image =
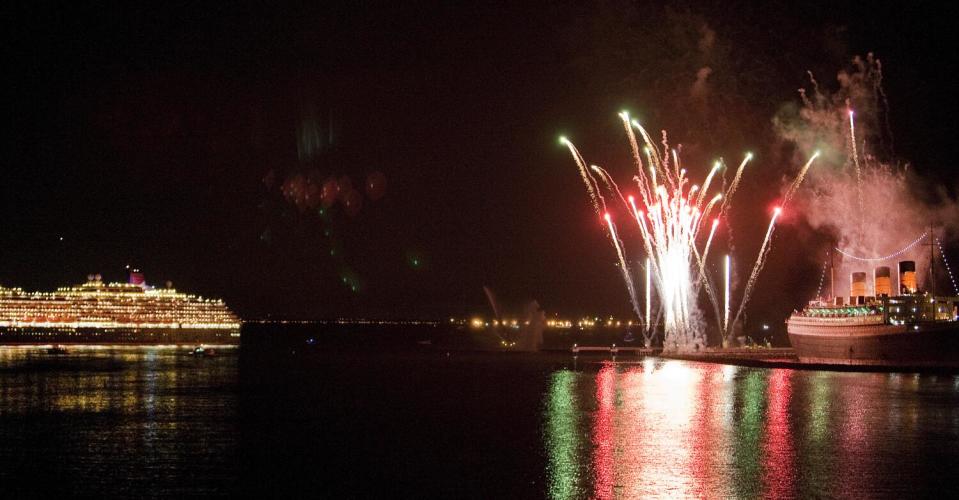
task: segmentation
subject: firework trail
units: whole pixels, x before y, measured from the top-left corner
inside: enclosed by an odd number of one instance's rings
[[[644,204],[649,204],[650,193],[646,189],[648,183],[639,150],[639,146],[627,112],[623,111],[619,115],[623,122],[627,133],[634,161],[637,167],[637,175],[635,179],[640,189],[640,193],[642,197]],[[645,152],[648,154],[648,150]]]
[[[595,180],[594,180],[586,167],[585,161],[573,144],[564,137],[560,137],[560,143],[568,147],[579,169],[582,179],[585,184],[597,215],[601,213],[598,197],[598,193],[594,187]]]
[[[781,208],[777,206],[771,219],[757,258],[743,293],[743,297],[736,315],[733,321],[733,325],[738,321],[750,296],[750,294],[760,273],[770,248],[769,243],[775,227],[775,222],[781,212]],[[729,331],[724,331],[724,337],[728,337]]]
[[[861,169],[858,157],[854,121],[854,112],[852,109],[848,109],[848,113],[850,130],[850,138],[851,154],[855,165],[857,180],[857,193],[861,219],[864,212],[864,208],[862,188],[862,182]]]
[[[883,87],[882,82],[883,78],[881,61],[877,58],[874,58],[872,53],[867,54],[867,60],[874,61],[874,69],[873,73],[875,78],[873,89],[876,94],[876,100],[882,102],[882,106],[879,106],[877,101],[877,108],[881,108],[883,112],[884,123],[886,134],[889,140],[889,146],[888,150],[891,155],[895,156],[895,142],[889,119],[889,114],[890,108],[888,99]]]
[[[595,165],[591,165],[591,169],[597,173],[607,186],[610,191],[615,193],[623,203],[625,206],[626,201],[619,187],[609,174],[603,169]],[[605,209],[605,203],[604,206]]]
[[[654,169],[658,168],[662,168],[662,162],[659,156],[658,150],[653,146],[653,142],[646,130],[635,120],[631,120],[630,124],[638,130],[639,130],[646,144],[644,151],[647,156],[647,159],[650,164],[650,168]],[[653,179],[653,185],[655,185],[655,179]],[[655,163],[653,159],[655,156]]]
[[[808,170],[812,164],[820,155],[820,151],[816,150],[814,153],[803,167],[793,182],[789,187],[783,197],[783,205],[785,205],[792,197],[804,179]]]
[[[716,297],[714,289],[707,273],[704,272],[706,254],[704,253],[701,258],[694,245],[693,249],[699,268],[698,280],[701,286],[705,288],[709,300],[712,306],[716,318],[720,317],[719,303]],[[715,223],[713,225],[713,231],[718,224]],[[710,238],[713,236],[710,233]]]
[[[624,280],[634,311],[641,320],[644,320],[640,310],[635,290],[633,281],[628,269],[622,248],[622,243],[619,238],[609,213],[605,213],[604,218],[608,226],[612,240],[618,256]]]
[[[706,242],[702,256],[702,261],[700,264],[700,274],[704,273],[704,265],[707,259],[711,243],[716,230],[719,224],[719,220],[717,217],[713,222],[709,235]]]
[[[727,254],[724,259],[724,309],[723,326],[724,338],[726,338],[726,332],[728,331],[730,308],[730,256]]]
[[[668,138],[665,130],[661,131],[661,133],[664,159],[663,157],[663,169],[667,171],[670,167],[669,162],[669,153],[670,149],[668,143]],[[674,173],[678,176],[679,169],[677,164]]]
[[[747,153],[743,160],[738,167],[726,195],[725,200],[721,208],[721,213],[725,214],[731,200],[740,182],[745,166],[752,158],[752,153]]]
[[[712,180],[716,172],[721,168],[721,164],[718,160],[712,168],[707,176],[705,181],[703,185],[696,203],[696,206],[700,206],[702,203],[707,193]]]
[[[646,322],[645,324],[647,337],[652,330],[652,325],[650,320],[651,298],[651,275],[650,260],[647,256],[645,270],[645,314]]]
[[[712,200],[708,203],[706,207],[702,212],[702,216],[700,219],[700,223],[707,218],[710,214],[712,209],[716,203],[722,199],[722,194],[720,193],[715,195]]]

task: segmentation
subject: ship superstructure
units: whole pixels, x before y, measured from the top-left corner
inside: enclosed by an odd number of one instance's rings
[[[787,321],[787,331],[792,345],[801,361],[812,363],[891,366],[959,366],[959,296],[937,296],[930,291],[919,291],[916,285],[916,267],[914,261],[901,261],[898,266],[896,283],[892,281],[890,268],[883,266],[875,268],[872,288],[874,295],[866,295],[869,289],[866,272],[853,272],[850,277],[850,296],[811,301],[804,310],[794,312]],[[892,295],[893,283],[897,284],[898,294]]]
[[[180,292],[172,288],[157,288],[146,285],[141,273],[132,271],[129,283],[104,283],[99,275],[91,275],[84,284],[59,288],[53,292],[27,292],[19,288],[0,287],[0,343],[132,343],[185,344],[208,343],[235,344],[239,342],[240,319],[228,309],[222,300],[205,298]]]

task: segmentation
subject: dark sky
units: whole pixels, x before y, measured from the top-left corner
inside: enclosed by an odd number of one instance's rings
[[[957,103],[954,13],[929,5],[876,8],[838,2],[733,2],[710,4],[605,2],[587,7],[573,2],[496,8],[421,3],[365,8],[321,2],[221,6],[198,2],[159,2],[151,8],[119,3],[5,6],[6,100],[2,188],[0,284],[41,290],[80,281],[91,271],[122,280],[127,263],[144,269],[149,282],[223,298],[243,317],[319,318],[336,316],[437,317],[486,309],[482,286],[489,285],[510,301],[536,297],[548,311],[626,314],[628,306],[611,249],[591,210],[574,166],[556,138],[568,134],[594,162],[627,172],[628,148],[614,114],[627,107],[654,129],[670,128],[675,141],[689,143],[690,164],[757,151],[756,171],[745,182],[740,198],[756,205],[733,221],[744,260],[752,260],[765,226],[762,208],[774,202],[784,174],[795,168],[770,131],[771,116],[786,102],[795,102],[809,68],[827,86],[854,55],[874,51],[883,61],[898,153],[930,177],[952,187]],[[779,232],[751,313],[776,322],[815,292],[824,241],[794,218]],[[339,203],[321,215],[285,200],[279,187],[298,174],[318,182],[346,175],[359,190],[374,170],[386,176],[386,195],[375,202],[365,195],[359,213],[350,217]],[[712,67],[710,109],[698,115],[686,92],[702,63]],[[699,47],[707,26],[716,47],[703,62]],[[304,155],[303,130],[316,132],[319,144]]]

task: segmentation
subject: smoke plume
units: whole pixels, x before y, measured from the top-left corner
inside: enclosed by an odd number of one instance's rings
[[[938,238],[949,231],[957,213],[957,205],[940,192],[930,194],[923,179],[906,163],[896,158],[891,128],[888,119],[888,101],[882,86],[882,68],[880,60],[869,53],[865,59],[856,56],[849,67],[837,74],[838,89],[831,92],[823,88],[810,72],[810,89],[799,89],[801,103],[785,105],[772,121],[779,138],[796,145],[796,164],[819,149],[822,158],[812,169],[793,202],[792,211],[800,213],[813,228],[827,233],[832,237],[834,245],[847,254],[868,259],[890,256],[884,261],[863,261],[835,252],[836,295],[849,295],[849,273],[856,271],[866,271],[871,285],[874,266],[889,266],[895,275],[896,264],[902,260],[915,260],[920,281],[927,287],[930,253],[928,236],[901,254],[895,255],[933,227]]]

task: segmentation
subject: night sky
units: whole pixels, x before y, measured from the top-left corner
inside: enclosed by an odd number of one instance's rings
[[[785,103],[795,103],[811,69],[824,86],[834,86],[836,72],[870,50],[882,59],[897,155],[911,161],[926,178],[954,189],[957,56],[953,10],[899,3],[893,8],[867,8],[856,2],[732,2],[709,4],[671,2],[669,6],[621,2],[585,6],[572,2],[494,9],[433,3],[361,9],[314,1],[281,8],[270,2],[234,6],[165,2],[146,8],[125,2],[35,7],[32,1],[5,7],[6,100],[2,188],[0,284],[34,290],[81,282],[89,272],[124,280],[126,264],[142,268],[149,282],[225,299],[243,318],[440,317],[487,311],[482,286],[489,285],[510,302],[536,298],[547,312],[628,314],[629,307],[612,252],[573,164],[556,137],[565,133],[595,162],[627,176],[629,151],[615,113],[628,108],[652,130],[666,129],[688,148],[687,164],[706,166],[718,155],[737,160],[746,149],[756,152],[756,168],[745,178],[733,222],[744,261],[753,259],[783,179],[798,167],[771,131],[771,118]],[[811,231],[798,214],[785,217],[748,314],[777,323],[814,294],[827,238]],[[280,190],[295,176],[316,184],[346,175],[362,195],[362,207],[352,216],[339,203],[324,211],[288,200]],[[698,102],[688,91],[701,65],[711,67],[709,102]],[[374,202],[362,188],[372,171],[385,176],[385,195]]]

